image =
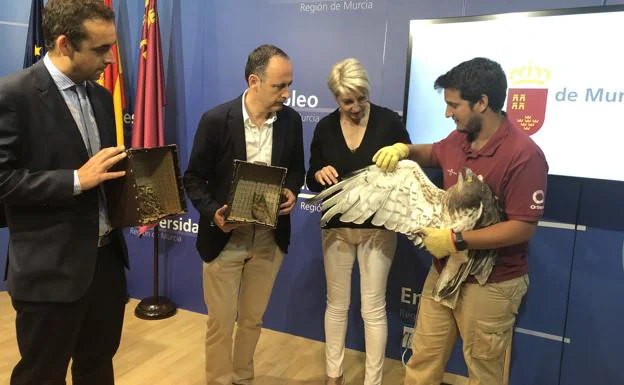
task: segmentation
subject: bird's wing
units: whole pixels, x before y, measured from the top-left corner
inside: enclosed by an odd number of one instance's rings
[[[421,244],[420,231],[423,227],[439,227],[442,223],[442,204],[444,191],[435,186],[424,173],[417,163],[407,160],[399,161],[396,171],[390,173],[384,172],[375,165],[359,170],[314,197],[311,201],[318,201],[323,200],[322,209],[324,213],[320,223],[324,225],[335,216],[340,215],[341,222],[350,222],[358,224],[364,223],[367,219],[372,218],[372,224],[394,231],[405,234],[417,244]]]

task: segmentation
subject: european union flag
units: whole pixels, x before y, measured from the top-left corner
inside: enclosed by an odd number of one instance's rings
[[[27,38],[26,43],[24,61],[24,68],[27,68],[45,56],[45,52],[44,39],[42,27],[43,0],[32,0]]]

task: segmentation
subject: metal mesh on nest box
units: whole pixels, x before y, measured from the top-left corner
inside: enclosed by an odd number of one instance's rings
[[[134,149],[127,150],[127,157],[116,165],[114,170],[126,170],[126,176],[108,182],[107,193],[108,210],[111,223],[113,227],[143,226],[153,224],[168,216],[186,214],[186,203],[184,196],[176,144],[161,147]]]
[[[226,219],[227,223],[241,223],[260,224],[275,228],[277,224],[279,210],[282,194],[282,190],[287,170],[286,168],[234,160],[234,173],[228,201],[230,209]]]

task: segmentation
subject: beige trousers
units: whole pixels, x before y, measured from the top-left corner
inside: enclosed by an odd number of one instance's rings
[[[234,229],[231,239],[217,258],[209,263],[204,263],[203,274],[204,297],[208,310],[208,315],[205,344],[206,368],[206,385],[251,384],[254,376],[253,357],[262,327],[262,318],[269,300],[275,278],[283,260],[283,253],[275,243],[273,230],[265,227],[252,225]],[[234,325],[238,317],[238,326],[234,343],[233,338]]]
[[[458,334],[462,337],[464,359],[469,372],[469,385],[503,385],[508,383],[508,369],[514,322],[522,299],[528,288],[528,275],[498,283],[490,283],[483,286],[476,284],[463,284],[456,309],[451,309],[436,302],[430,297],[438,276],[436,269],[432,266],[425,282],[419,306],[417,321],[412,343],[412,355],[406,367],[405,385],[439,385],[442,381],[448,359],[454,347]]]

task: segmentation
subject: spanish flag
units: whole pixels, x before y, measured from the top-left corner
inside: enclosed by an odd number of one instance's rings
[[[115,116],[117,146],[124,145],[124,128],[123,115],[126,107],[126,103],[123,82],[121,62],[117,44],[114,44],[112,48],[113,55],[116,59],[116,62],[106,67],[99,80],[98,83],[108,89],[113,97]],[[106,5],[112,8],[112,0],[103,0]]]

